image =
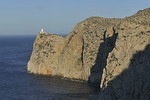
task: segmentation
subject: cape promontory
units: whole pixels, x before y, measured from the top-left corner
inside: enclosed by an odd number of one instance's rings
[[[109,18],[95,17],[91,17],[77,24],[73,31],[65,37],[60,36],[43,32],[39,33],[36,38],[30,60],[27,65],[27,70],[31,73],[47,75],[58,76],[76,79],[85,80],[92,84],[96,86],[100,86],[101,90],[97,98],[100,100],[149,100],[150,98],[150,52],[150,8],[138,11],[136,14],[122,19],[120,18]]]

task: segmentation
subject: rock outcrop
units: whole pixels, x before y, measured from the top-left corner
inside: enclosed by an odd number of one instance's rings
[[[122,19],[94,17],[89,18],[77,24],[71,33],[65,37],[63,37],[56,35],[50,34],[43,32],[38,34],[36,40],[35,40],[32,54],[27,66],[27,70],[31,73],[50,75],[58,76],[89,81],[93,85],[101,87],[101,91],[99,94],[99,100],[147,100],[149,94],[145,92],[149,91],[149,84],[150,62],[150,45],[149,47],[150,41],[150,8],[148,8],[138,12],[132,16]]]

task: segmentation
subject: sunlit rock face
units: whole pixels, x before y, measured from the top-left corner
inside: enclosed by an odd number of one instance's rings
[[[101,87],[101,91],[99,95],[99,100],[148,100],[146,96],[146,92],[145,88],[149,87],[148,82],[148,77],[150,69],[149,59],[150,59],[149,53],[150,35],[150,8],[138,12],[132,16],[122,19],[94,17],[89,18],[77,24],[73,31],[65,37],[62,37],[57,35],[51,34],[44,32],[39,33],[36,38],[30,60],[28,63],[27,68],[28,72],[38,74],[57,76],[76,79],[85,80],[92,84],[92,85]],[[131,93],[133,93],[133,97],[137,96],[143,99],[132,99]],[[131,95],[127,99],[125,98],[127,95]],[[142,90],[144,92],[138,92]],[[130,87],[135,86],[132,88]]]

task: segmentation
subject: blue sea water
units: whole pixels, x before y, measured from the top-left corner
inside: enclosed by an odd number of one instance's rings
[[[27,63],[28,62],[32,51],[32,47],[35,37],[36,36],[3,36],[1,37],[0,38],[0,100],[88,100],[90,94],[94,93],[95,89],[94,89],[90,87],[85,83],[81,82],[76,82],[68,80],[63,80],[59,78],[55,77],[47,76],[43,76],[35,75],[27,73],[26,67]]]

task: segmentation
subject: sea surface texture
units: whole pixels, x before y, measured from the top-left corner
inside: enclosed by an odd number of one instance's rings
[[[35,75],[27,73],[26,69],[26,65],[29,60],[31,54],[32,48],[33,43],[35,38],[34,36],[7,36],[3,36],[1,37],[0,38],[0,100],[88,100],[90,94],[95,90],[90,87],[85,83],[81,82],[77,82],[68,80],[61,79],[56,77],[45,76]]]

